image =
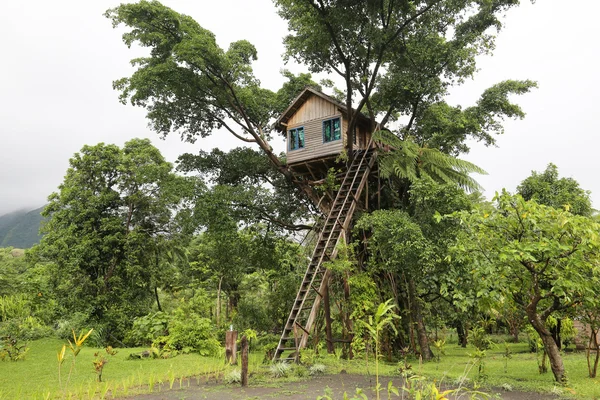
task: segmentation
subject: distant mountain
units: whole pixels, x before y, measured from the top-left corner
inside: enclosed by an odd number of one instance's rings
[[[4,247],[29,248],[40,241],[41,237],[38,233],[43,218],[40,214],[44,207],[39,208],[31,211],[18,211],[0,216],[0,247]]]

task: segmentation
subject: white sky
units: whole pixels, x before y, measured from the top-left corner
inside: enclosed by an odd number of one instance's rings
[[[112,29],[110,21],[102,15],[105,10],[118,5],[118,1],[106,0],[17,0],[4,2],[0,15],[0,37],[3,43],[0,58],[0,214],[19,208],[32,208],[44,204],[46,198],[62,182],[70,157],[84,145],[100,142],[122,144],[133,137],[149,137],[170,162],[180,154],[218,146],[227,148],[241,144],[225,135],[218,135],[192,145],[181,143],[176,135],[163,141],[147,128],[144,109],[120,105],[111,81],[131,74],[129,60],[140,54],[139,50],[128,50],[119,37],[123,31]],[[541,0],[533,5],[527,0],[522,0],[522,5],[508,13],[493,56],[480,58],[480,71],[474,79],[452,93],[450,103],[468,106],[474,103],[485,88],[505,79],[531,79],[539,82],[540,89],[515,99],[528,114],[524,121],[507,121],[505,135],[498,138],[498,148],[486,148],[475,144],[466,158],[488,171],[489,176],[477,177],[489,196],[504,187],[512,191],[533,170],[542,171],[550,161],[557,164],[561,175],[576,178],[583,188],[591,191],[597,208],[599,203],[600,181],[596,179],[597,150],[600,146],[595,120],[600,84],[597,68],[600,33],[596,19],[600,11],[600,2],[592,0],[571,0],[567,6],[560,0]],[[247,39],[257,47],[259,58],[254,67],[264,86],[276,91],[281,85],[280,69],[287,68],[299,73],[303,67],[284,65],[281,56],[283,52],[282,38],[286,33],[286,23],[277,16],[271,0],[221,0],[217,1],[163,0],[165,4],[177,11],[191,16],[204,27],[214,32],[221,46],[226,47],[232,40]]]

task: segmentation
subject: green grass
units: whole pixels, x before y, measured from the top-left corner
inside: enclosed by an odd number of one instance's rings
[[[84,347],[76,358],[76,363],[66,392],[61,391],[58,380],[58,369],[57,354],[64,342],[57,339],[42,339],[28,343],[30,348],[24,361],[12,362],[0,362],[0,399],[38,399],[65,398],[81,399],[100,398],[112,398],[113,394],[120,397],[137,393],[167,390],[171,386],[175,389],[184,388],[191,384],[205,382],[208,378],[229,371],[224,364],[224,358],[204,357],[194,354],[180,355],[171,359],[157,359],[127,360],[128,354],[142,352],[146,348],[131,348],[119,349],[115,356],[104,356],[110,361],[104,366],[103,383],[98,383],[92,363],[95,353],[98,349]],[[262,354],[251,353],[249,363],[249,373],[261,368]],[[67,350],[68,355],[62,367],[62,376],[63,386],[67,379],[72,358],[71,353]]]
[[[122,397],[138,393],[156,392],[187,387],[191,384],[203,383],[210,377],[228,372],[232,367],[225,367],[223,358],[202,357],[196,354],[180,355],[172,359],[136,360],[126,360],[130,353],[145,350],[140,348],[120,349],[117,355],[110,357],[103,374],[104,383],[97,383],[92,363],[96,349],[85,347],[77,357],[76,364],[67,392],[61,392],[58,382],[57,353],[64,342],[56,339],[43,339],[29,343],[30,349],[24,361],[14,362],[0,362],[0,399],[39,399],[62,398],[82,399]],[[560,391],[566,396],[581,399],[600,399],[600,378],[593,379],[587,378],[587,365],[584,353],[567,353],[563,357],[570,385],[566,388],[556,386],[551,372],[542,375],[538,373],[536,355],[528,352],[526,343],[511,344],[512,358],[508,360],[508,371],[504,373],[504,344],[499,345],[487,351],[486,368],[487,377],[486,386],[495,387],[509,386],[516,390],[534,391],[548,393]],[[454,384],[467,374],[470,387],[477,378],[477,369],[472,367],[472,360],[468,354],[473,348],[462,349],[455,344],[446,344],[446,356],[441,356],[440,364],[434,361],[420,364],[418,360],[409,360],[415,373],[446,384]],[[263,386],[279,385],[283,382],[296,381],[305,379],[292,373],[288,378],[275,380],[270,377],[268,366],[261,365],[263,353],[253,351],[250,355],[249,368],[252,375],[251,384]],[[331,374],[344,370],[349,373],[374,374],[374,364],[371,358],[367,367],[364,359],[340,360],[333,356],[326,356],[317,362],[327,365],[326,373]],[[380,366],[381,376],[398,376],[398,363],[381,362]],[[67,378],[71,360],[70,355],[63,365],[63,383]],[[381,385],[386,386],[384,378]]]
[[[483,386],[499,388],[505,386],[511,387],[516,391],[530,391],[546,393],[561,393],[562,396],[580,399],[600,399],[600,378],[589,379],[586,358],[583,352],[568,352],[562,356],[569,381],[568,387],[558,386],[555,382],[549,366],[549,372],[545,374],[539,374],[535,353],[529,353],[526,343],[522,342],[518,344],[510,344],[512,356],[508,361],[507,373],[505,371],[504,344],[497,344],[487,352],[487,357],[485,361],[485,372],[488,376]],[[446,344],[446,356],[442,355],[439,364],[435,361],[421,363],[416,359],[409,359],[413,373],[424,376],[432,380],[451,385],[457,385],[466,375],[468,387],[472,387],[477,384],[477,367],[472,367],[473,361],[468,354],[475,349],[470,346],[464,349],[455,344]],[[338,372],[342,369],[349,373],[363,374],[367,373],[374,374],[375,370],[373,360],[369,359],[369,367],[366,368],[364,359],[360,360],[356,359],[351,361],[337,360],[332,357],[326,357],[324,362],[328,367],[327,373],[333,373]],[[399,362],[390,363],[382,362],[380,366],[380,374],[388,376],[399,376]],[[387,382],[383,379],[382,385]]]

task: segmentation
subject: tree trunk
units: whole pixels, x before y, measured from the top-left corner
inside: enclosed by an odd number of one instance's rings
[[[562,348],[561,331],[561,319],[557,317],[556,326],[551,329],[552,336],[559,350]]]
[[[536,310],[537,302],[528,305],[526,310],[529,321],[540,337],[544,345],[545,351],[549,359],[551,368],[556,381],[562,383],[566,383],[566,379],[564,365],[560,355],[560,351],[550,331],[546,328],[545,323],[537,313]]]
[[[326,336],[327,348],[328,354],[333,354],[335,350],[334,347],[332,332],[332,325],[330,307],[329,288],[329,284],[327,284],[324,289],[323,298],[324,315],[325,321]]]
[[[161,312],[162,312],[162,308],[159,299],[159,294],[158,296],[157,286],[154,287],[154,292],[157,304],[158,311]]]
[[[512,327],[511,332],[513,336],[513,339],[514,343],[519,343],[519,332],[518,325],[517,327],[516,325]]]
[[[419,344],[421,355],[424,360],[429,360],[433,357],[433,353],[430,348],[427,333],[422,314],[421,306],[416,294],[416,288],[413,280],[409,276],[408,281],[408,289],[411,306],[411,311],[417,332],[417,339]]]
[[[223,278],[222,276],[219,281],[218,290],[217,290],[216,319],[216,326],[219,327],[220,325],[220,321],[221,301],[221,290]]]
[[[455,323],[456,331],[457,329],[458,342],[461,347],[466,348],[468,342],[467,339],[467,335],[462,322],[460,320],[456,320]]]
[[[348,348],[347,355],[347,359],[353,359],[353,352],[351,344],[353,339],[352,328],[353,330],[352,322],[350,318],[349,314],[346,310],[343,314],[345,328],[347,333],[347,337],[343,338],[350,344],[346,347]],[[350,303],[350,288],[348,280],[348,273],[346,272],[343,277],[344,293],[344,301],[347,307]]]
[[[600,347],[598,341],[598,336],[599,330],[591,327],[591,331],[587,349],[586,350],[586,356],[588,365],[589,377],[591,378],[595,378],[597,373],[597,369],[600,357]],[[591,352],[592,348],[595,348],[595,360],[592,366],[591,359]]]
[[[241,378],[241,387],[248,387],[248,351],[249,346],[247,337],[244,334],[241,340]]]

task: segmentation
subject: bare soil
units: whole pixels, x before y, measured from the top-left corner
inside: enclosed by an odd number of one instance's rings
[[[343,392],[347,392],[350,399],[358,387],[371,399],[375,399],[375,377],[370,376],[343,374],[315,377],[304,381],[267,385],[269,384],[253,385],[243,389],[238,385],[225,385],[214,382],[196,384],[195,380],[191,381],[190,386],[179,389],[165,390],[164,386],[157,392],[135,396],[135,400],[173,400],[196,399],[223,400],[256,400],[261,399],[314,400],[325,394],[325,390],[331,390],[333,399],[343,399]],[[513,391],[507,392],[500,389],[487,390],[491,394],[497,394],[501,399],[514,400],[537,400],[558,398],[549,394]],[[384,390],[391,379],[396,387],[402,386],[401,378],[379,377]],[[470,399],[467,393],[455,398]],[[387,389],[382,394],[382,398],[387,398]]]

